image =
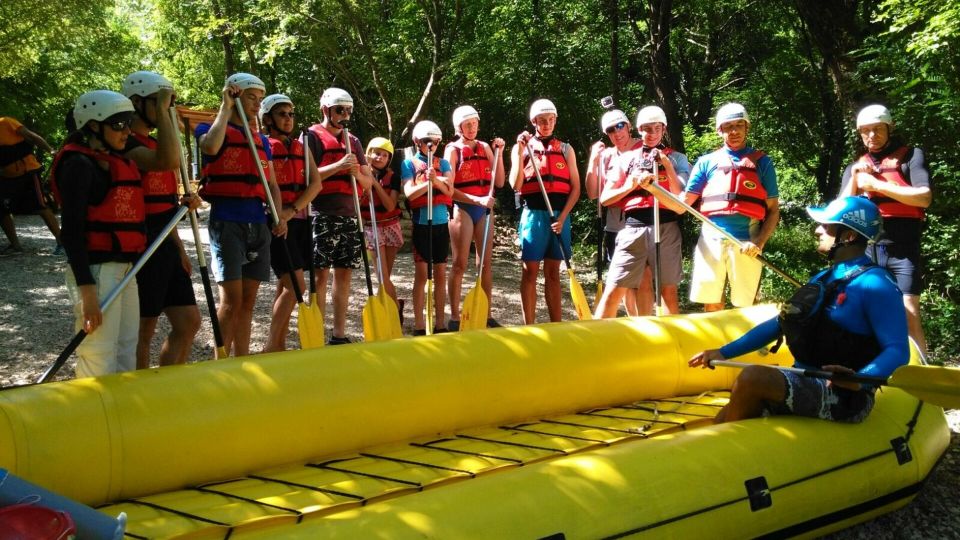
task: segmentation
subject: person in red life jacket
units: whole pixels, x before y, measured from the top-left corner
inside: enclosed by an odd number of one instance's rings
[[[370,168],[365,158],[362,145],[356,136],[350,133],[350,152],[346,152],[346,145],[342,135],[353,112],[353,98],[343,89],[332,87],[325,90],[319,99],[324,120],[308,129],[309,146],[314,160],[323,171],[329,166],[336,171],[324,180],[323,187],[311,203],[314,212],[313,225],[314,246],[313,263],[316,270],[316,289],[322,312],[326,315],[327,284],[333,267],[333,328],[328,344],[337,345],[352,342],[345,334],[346,314],[349,303],[352,270],[360,267],[362,245],[358,233],[357,220],[351,177],[358,181],[357,191],[362,192],[370,188],[374,181]]]
[[[180,159],[178,130],[172,123],[169,112],[175,97],[173,85],[164,76],[148,71],[138,71],[127,76],[123,82],[122,91],[132,102],[136,111],[131,124],[131,134],[127,141],[125,157],[134,161],[141,172],[146,208],[147,240],[150,244],[173,216],[181,202],[179,194],[179,180],[176,172]],[[158,361],[161,366],[185,363],[190,355],[194,338],[200,327],[200,316],[191,280],[192,266],[178,234],[170,234],[137,274],[140,308],[140,326],[137,353],[137,369],[149,368],[151,360],[150,348],[160,314],[166,314],[172,329],[161,346]],[[182,202],[198,204],[199,200],[193,196]],[[149,134],[155,128],[157,133],[156,139]]]
[[[640,315],[653,314],[652,268],[657,264],[653,213],[656,198],[642,186],[654,181],[675,195],[679,195],[689,174],[689,163],[684,155],[662,144],[667,120],[663,110],[655,105],[640,110],[637,117],[638,130],[642,137],[637,147],[621,155],[616,164],[618,169],[608,176],[600,200],[605,206],[618,205],[624,210],[626,221],[624,229],[618,234],[604,294],[597,308],[595,318],[614,317],[621,297],[634,291]],[[666,208],[660,208],[661,247],[660,252],[661,298],[667,314],[679,313],[677,287],[682,275],[681,235],[678,221],[679,215]],[[605,118],[611,125],[617,118]],[[654,161],[658,166],[654,177]]]
[[[383,287],[387,293],[397,304],[402,323],[404,302],[397,299],[396,290],[391,278],[392,271],[398,250],[405,244],[400,222],[401,216],[401,209],[399,205],[399,195],[402,190],[400,175],[396,174],[390,166],[394,151],[394,145],[384,137],[376,137],[367,144],[366,157],[371,166],[373,175],[377,181],[371,185],[371,189],[365,192],[361,201],[361,213],[363,218],[366,247],[376,257],[378,253],[374,241],[369,204],[370,197],[373,196],[379,241],[379,254],[382,258]]]
[[[731,303],[737,307],[751,306],[755,301],[763,266],[756,258],[775,231],[780,215],[777,177],[772,160],[765,153],[750,146],[747,139],[751,124],[746,109],[739,103],[728,103],[719,108],[716,118],[716,130],[724,142],[723,147],[697,159],[682,198],[689,206],[701,199],[701,212],[720,228],[739,240],[742,247],[738,249],[713,227],[703,226],[695,251],[690,290],[690,301],[705,304],[705,311],[717,311],[725,308],[724,288],[729,276]],[[685,210],[669,200],[660,198],[662,206],[682,214]]]
[[[498,161],[494,163],[496,149],[502,149],[505,145],[502,138],[494,138],[490,144],[476,140],[479,129],[479,114],[472,106],[466,105],[453,110],[454,129],[459,138],[446,145],[444,155],[454,171],[453,184],[453,213],[448,223],[453,257],[452,267],[447,283],[450,306],[450,319],[447,329],[453,331],[459,330],[462,283],[469,256],[471,241],[480,249],[484,239],[484,231],[489,228],[490,232],[481,279],[481,285],[488,298],[492,298],[492,251],[494,218],[492,211],[496,198],[489,195],[491,182],[497,188],[504,187],[504,168],[502,151]],[[487,327],[501,326],[494,320],[488,317]],[[486,219],[489,210],[491,219]]]
[[[34,154],[34,148],[39,146],[44,152],[55,154],[54,150],[41,136],[25,127],[13,117],[0,117],[0,226],[10,242],[9,246],[0,252],[0,256],[24,253],[16,231],[12,214],[36,214],[40,216],[57,242],[53,254],[62,254],[59,225],[53,211],[47,206],[40,182],[41,165]]]
[[[123,156],[134,111],[133,103],[121,94],[106,89],[81,94],[73,108],[77,129],[68,136],[53,165],[53,193],[61,206],[62,240],[68,262],[66,281],[76,318],[75,328],[84,330],[88,335],[77,349],[78,359],[76,370],[77,377],[91,377],[135,369],[140,314],[137,285],[132,281],[104,314],[99,305],[124,277],[147,247],[146,212],[140,173],[135,163]]]
[[[864,147],[859,158],[844,170],[840,196],[863,194],[877,204],[884,219],[884,231],[875,248],[867,251],[878,265],[888,269],[894,276],[902,292],[907,316],[909,334],[924,354],[927,349],[921,318],[920,297],[922,290],[921,236],[925,220],[925,210],[932,202],[932,181],[926,165],[923,149],[906,145],[893,136],[894,125],[890,111],[883,105],[874,104],[864,107],[857,116],[857,129]]]
[[[269,143],[266,136],[257,132],[253,126],[265,93],[265,85],[258,77],[247,73],[237,73],[229,76],[222,91],[223,100],[213,124],[200,123],[195,131],[203,162],[200,196],[211,203],[208,225],[214,275],[218,283],[220,302],[218,314],[226,352],[241,356],[248,355],[253,312],[260,283],[270,279],[270,256],[271,230],[266,205],[266,194],[249,147],[240,113],[235,109],[235,99],[239,99],[252,130],[259,160],[266,175],[274,202],[280,200],[280,190],[276,183]],[[282,221],[273,227],[273,235],[286,234],[286,223]]]
[[[521,194],[523,206],[519,228],[523,269],[521,279],[521,301],[525,324],[532,324],[536,321],[537,279],[542,261],[545,285],[545,297],[550,320],[554,322],[561,320],[562,309],[561,298],[560,265],[564,254],[572,257],[569,215],[580,196],[580,178],[573,149],[553,135],[557,119],[557,109],[549,99],[538,99],[530,106],[529,119],[536,132],[536,136],[525,131],[519,134],[511,153],[510,185]],[[539,186],[534,164],[530,163],[528,148],[532,150],[538,162],[540,173],[555,215],[550,217]]]
[[[419,153],[403,161],[401,168],[401,179],[411,210],[413,224],[412,241],[414,245],[415,277],[413,289],[414,314],[415,318],[414,335],[424,335],[426,331],[425,308],[426,301],[425,288],[427,280],[427,264],[433,264],[433,281],[440,286],[434,286],[434,334],[445,332],[445,297],[443,285],[446,281],[446,264],[449,254],[450,238],[448,225],[449,215],[448,207],[452,205],[453,185],[452,170],[448,161],[434,154],[432,163],[428,163],[428,154],[439,150],[442,134],[438,125],[431,121],[421,121],[413,128],[412,139]],[[433,185],[432,221],[428,219],[427,202],[428,181]]]
[[[314,197],[322,187],[322,178],[309,153],[305,153],[302,141],[294,135],[295,123],[294,105],[290,98],[282,94],[273,94],[266,97],[261,104],[259,115],[262,127],[268,136],[280,197],[278,208],[282,207],[281,217],[287,224],[287,235],[272,237],[270,263],[278,280],[272,313],[270,332],[264,352],[280,351],[285,350],[291,315],[297,301],[291,285],[291,270],[296,277],[300,291],[307,291],[303,272],[312,261],[313,241],[308,205],[311,198],[302,201],[295,209],[296,202],[306,191],[305,171],[309,171]],[[290,256],[292,268],[288,265],[284,244]]]

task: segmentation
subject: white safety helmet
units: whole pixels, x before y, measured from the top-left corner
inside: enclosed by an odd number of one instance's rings
[[[667,119],[664,110],[658,106],[653,105],[642,108],[638,111],[636,119],[636,124],[638,128],[643,124],[658,123],[662,123],[665,127],[667,124]]]
[[[424,120],[417,123],[414,128],[412,134],[412,138],[415,143],[424,139],[442,139],[442,131],[436,123],[428,120]]]
[[[717,112],[715,128],[719,129],[722,124],[740,120],[744,120],[749,126],[750,120],[744,107],[744,106],[738,103],[727,103],[719,108]]]
[[[135,109],[130,99],[120,93],[108,90],[98,90],[84,93],[78,98],[74,108],[74,118],[78,129],[82,128],[91,120],[102,122],[119,113],[133,113]]]
[[[531,106],[529,112],[529,119],[532,123],[538,115],[551,113],[557,115],[557,109],[553,102],[548,99],[537,99]]]
[[[856,125],[858,129],[866,125],[884,123],[892,127],[893,125],[892,115],[887,107],[879,104],[872,104],[861,109],[857,116]]]
[[[471,105],[463,105],[455,109],[452,115],[452,122],[456,133],[460,135],[460,127],[463,122],[469,119],[474,118],[479,119],[479,114]]]
[[[149,96],[157,92],[161,89],[166,89],[173,90],[174,86],[170,81],[158,73],[150,71],[137,71],[127,76],[122,83],[122,93],[128,98],[135,95],[143,97]]]
[[[320,98],[320,107],[345,106],[353,106],[354,104],[353,100],[349,93],[341,88],[331,87],[324,91]]]
[[[620,123],[629,124],[629,120],[625,113],[618,109],[614,109],[607,112],[602,116],[601,123],[602,131],[606,132],[607,129]]]
[[[271,94],[262,100],[259,115],[261,122],[263,122],[263,118],[268,115],[273,108],[274,107],[279,104],[288,104],[293,106],[292,100],[287,96],[283,94]]]
[[[236,84],[241,90],[256,89],[266,92],[266,87],[263,81],[254,75],[248,73],[240,72],[229,76],[226,80],[227,84]]]

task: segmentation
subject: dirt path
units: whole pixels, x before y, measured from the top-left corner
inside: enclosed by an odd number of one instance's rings
[[[72,314],[65,287],[63,270],[67,259],[52,254],[54,242],[38,217],[17,217],[18,232],[26,254],[0,258],[0,282],[5,284],[0,290],[0,387],[34,382],[54,360],[73,335]],[[960,497],[957,493],[960,475],[960,411],[950,411],[949,418],[953,432],[950,448],[916,500],[905,509],[835,535],[836,538],[960,538]],[[494,294],[491,300],[492,316],[505,325],[516,325],[522,322],[519,297],[520,268],[513,230],[506,224],[498,227],[498,244],[494,253]],[[399,255],[395,265],[394,280],[400,298],[407,299],[404,330],[409,334],[412,330],[412,311],[411,292],[413,277],[412,256],[408,251]],[[275,284],[266,282],[260,289],[254,322],[251,350],[258,351],[263,347],[269,327],[270,310]],[[213,357],[212,334],[207,318],[202,287],[196,279],[195,289],[204,321],[191,355],[191,362],[208,360]],[[361,339],[360,311],[364,302],[364,271],[354,271],[353,294],[348,322],[348,336],[356,340]],[[178,230],[192,258],[194,254],[194,241],[188,224],[183,223]],[[564,284],[564,320],[572,320],[575,316],[569,305]],[[475,283],[475,274],[469,270],[464,280],[464,296]],[[593,289],[588,272],[580,272],[588,297]],[[73,359],[60,372],[59,378],[73,377]],[[160,337],[169,330],[162,317],[154,349],[158,350]],[[296,347],[296,336],[291,330],[287,341],[289,349]],[[540,290],[541,299],[539,314],[544,312],[541,281]]]

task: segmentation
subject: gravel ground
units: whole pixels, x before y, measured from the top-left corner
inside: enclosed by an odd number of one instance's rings
[[[0,289],[0,387],[33,382],[52,363],[73,335],[73,318],[64,283],[65,258],[52,254],[54,243],[40,219],[34,216],[21,216],[16,218],[20,238],[25,250],[24,254],[0,257],[0,280],[9,285]],[[946,412],[952,431],[951,444],[921,493],[908,507],[831,536],[840,539],[921,539],[960,538],[960,444],[960,410]],[[522,320],[519,305],[519,265],[512,241],[515,237],[508,226],[500,226],[497,235],[500,239],[494,255],[495,296],[491,302],[494,318],[506,325],[520,324]],[[275,286],[272,282],[261,287],[255,316],[251,350],[258,351],[263,347],[269,326],[270,308]],[[409,299],[413,278],[411,255],[407,252],[398,255],[394,279],[400,298],[408,298],[404,331],[410,333],[412,324],[412,303]],[[195,286],[204,322],[189,361],[201,361],[213,358],[212,333],[207,320],[203,292],[197,278]],[[348,318],[348,336],[355,339],[363,337],[359,314],[363,298],[353,295],[352,312]],[[178,230],[192,257],[194,241],[188,224],[183,223]],[[363,270],[354,272],[354,291],[365,290]],[[73,377],[73,359],[60,371],[59,378]],[[165,319],[161,318],[160,328],[154,346],[155,351],[159,349],[160,336],[166,333]],[[469,273],[464,282],[464,294],[474,285],[473,273]],[[296,336],[292,332],[288,337],[288,348],[296,347]],[[574,319],[573,310],[566,306],[564,319]],[[591,292],[593,288],[584,275],[584,289]]]

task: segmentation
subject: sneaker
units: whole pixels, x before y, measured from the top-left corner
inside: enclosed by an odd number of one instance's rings
[[[345,336],[341,337],[332,336],[328,342],[328,345],[336,345],[349,344],[353,342],[349,338]]]
[[[450,330],[440,327],[436,327],[433,332],[434,335],[448,333],[449,331]]]
[[[62,244],[58,243],[57,243],[54,250],[53,250],[52,254],[55,255],[59,256],[64,255],[64,249]]]
[[[503,326],[499,323],[493,318],[488,318],[487,321],[487,327],[490,328],[499,328]]]
[[[448,321],[446,330],[452,332],[459,331],[460,327],[460,321],[458,320],[452,320],[452,319]]]
[[[424,329],[414,329],[412,335],[415,336],[425,336],[426,334],[426,330]]]

